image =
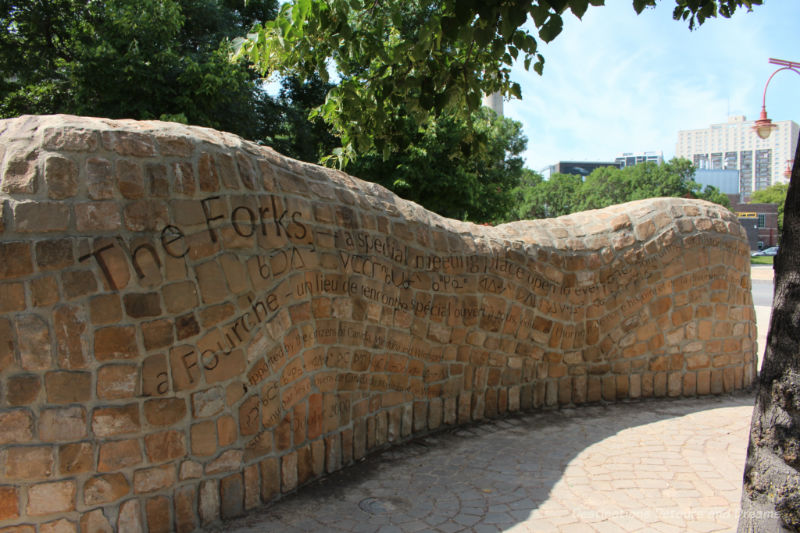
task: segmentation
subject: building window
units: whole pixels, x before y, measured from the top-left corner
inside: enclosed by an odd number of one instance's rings
[[[766,214],[758,214],[758,228],[765,228],[766,226]]]

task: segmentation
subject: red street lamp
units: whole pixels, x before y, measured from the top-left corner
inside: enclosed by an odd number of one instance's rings
[[[765,105],[767,87],[774,76],[779,72],[785,70],[790,70],[795,72],[800,75],[800,63],[789,61],[770,58],[769,63],[782,66],[771,74],[765,85],[762,101],[762,107],[759,119],[755,123],[753,128],[761,139],[766,139],[770,136],[772,129],[777,127],[767,116]]]

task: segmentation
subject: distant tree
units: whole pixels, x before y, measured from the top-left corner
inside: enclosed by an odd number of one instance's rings
[[[775,184],[765,189],[753,192],[750,203],[770,203],[778,205],[778,229],[782,233],[784,217],[784,210],[789,184],[780,184]]]
[[[0,6],[0,117],[10,117],[25,114],[65,113],[120,118],[176,120],[231,131],[252,139],[257,138],[261,127],[260,118],[256,112],[264,96],[256,77],[243,62],[231,63],[228,39],[247,32],[255,23],[274,18],[277,10],[277,0],[104,0],[5,0]]]
[[[514,191],[516,200],[510,218],[516,220],[548,218],[556,217],[572,213],[580,210],[581,198],[583,183],[581,176],[568,174],[555,173],[545,180],[540,174],[526,170],[523,179]]]
[[[612,167],[605,167],[594,170],[587,178],[582,187],[580,210],[595,209],[630,201],[656,197],[685,197],[705,199],[722,205],[726,207],[730,205],[728,198],[717,189],[710,186],[704,188],[693,180],[695,168],[687,159],[675,159],[663,164],[648,162],[620,169]]]
[[[729,207],[729,199],[712,186],[701,190],[701,186],[693,180],[695,170],[690,161],[683,159],[674,159],[664,164],[644,163],[620,169],[613,167],[602,167],[594,170],[584,181],[580,175],[554,174],[546,180],[540,175],[526,169],[522,179],[514,191],[515,200],[513,209],[509,212],[509,220],[547,218],[592,209],[598,209],[635,200],[658,197],[685,197],[705,199]]]
[[[481,108],[465,119],[451,113],[430,119],[421,125],[408,116],[396,120],[392,127],[398,134],[397,138],[403,148],[386,154],[373,149],[351,160],[344,170],[358,177],[381,184],[401,196],[447,217],[476,222],[502,222],[513,207],[514,190],[523,176],[523,162],[520,155],[525,150],[527,139],[521,134],[521,124],[510,119],[501,117],[488,108]]]

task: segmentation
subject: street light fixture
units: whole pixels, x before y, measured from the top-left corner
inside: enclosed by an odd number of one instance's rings
[[[769,63],[782,66],[774,71],[765,84],[762,101],[762,107],[759,119],[755,123],[753,128],[761,139],[766,139],[770,136],[772,129],[777,127],[767,116],[765,105],[767,87],[774,76],[779,72],[785,70],[790,70],[795,72],[800,76],[800,63],[789,61],[770,58]]]

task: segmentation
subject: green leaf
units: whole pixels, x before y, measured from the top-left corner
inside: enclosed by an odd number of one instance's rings
[[[459,31],[460,25],[455,17],[442,17],[441,24],[443,35],[449,39],[453,39],[457,38]]]
[[[550,13],[549,6],[545,5],[541,3],[533,4],[530,9],[530,13],[533,19],[535,25],[539,28],[543,26],[548,17]]]
[[[588,0],[571,0],[570,4],[570,8],[574,15],[578,18],[582,18],[588,8]],[[645,0],[634,0],[634,3],[639,2]]]
[[[551,17],[539,31],[539,35],[546,43],[551,41],[560,34],[563,28],[563,23],[561,17],[557,15],[552,15]]]
[[[633,7],[637,14],[641,14],[645,8],[650,7],[655,7],[655,0],[633,0]]]
[[[536,63],[534,65],[534,71],[541,75],[543,74],[544,62],[544,58],[540,55],[538,55],[538,59]]]

